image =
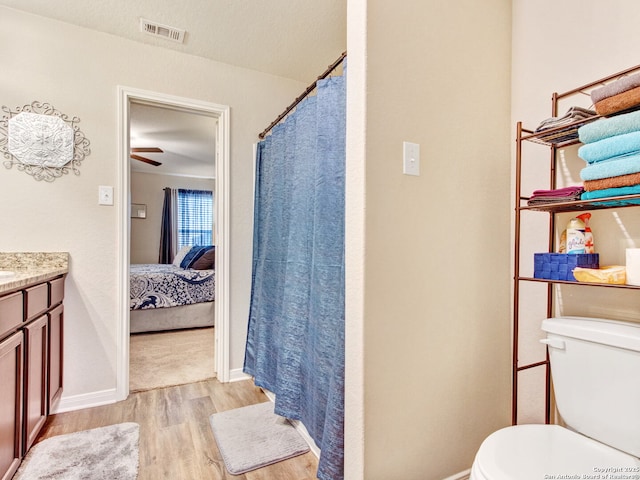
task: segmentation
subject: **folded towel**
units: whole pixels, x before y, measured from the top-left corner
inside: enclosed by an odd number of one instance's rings
[[[535,205],[564,202],[579,200],[585,189],[581,186],[575,186],[571,187],[566,187],[558,189],[548,190],[535,190],[527,202],[528,205]]]
[[[592,164],[581,170],[580,175],[583,181],[594,180],[640,172],[640,154],[618,157],[613,159],[599,162]]]
[[[587,192],[583,193],[581,199],[586,200],[605,198],[628,195],[640,194],[640,184],[636,185],[616,188],[610,188],[606,189]]]
[[[561,117],[551,117],[544,120],[539,124],[535,131],[536,133],[547,129],[554,128],[572,123],[578,120],[592,117],[597,114],[595,111],[580,107],[573,106]]]
[[[640,104],[640,87],[636,87],[632,89],[610,97],[608,97],[595,103],[595,109],[597,113],[603,116],[607,116],[636,107]]]
[[[578,156],[589,163],[593,163],[615,157],[635,153],[640,153],[640,130],[626,134],[613,136],[594,142],[583,145],[578,150]]]
[[[630,205],[640,205],[640,199],[636,198],[625,200],[603,201],[594,202],[592,205],[598,205],[610,207]]]
[[[578,130],[579,138],[582,143],[590,143],[598,141],[608,137],[625,134],[635,131],[640,131],[640,111],[634,111],[634,112],[622,114],[609,118],[600,119],[580,127]]]
[[[545,190],[535,190],[532,194],[531,198],[542,196],[549,197],[558,197],[569,196],[582,193],[584,189],[582,186],[570,186],[557,189]]]
[[[540,197],[533,199],[528,199],[527,204],[529,206],[543,205],[550,204],[568,202],[579,200],[582,198],[579,194],[574,196],[560,197]]]
[[[578,139],[577,128],[598,115],[595,111],[575,106],[570,108],[564,116],[560,117],[552,117],[542,121],[535,130],[536,136],[538,139],[551,144],[558,144],[573,141]]]
[[[587,191],[601,190],[605,189],[636,185],[636,184],[640,184],[640,173],[634,173],[613,177],[609,177],[596,180],[589,180],[584,182],[584,189]]]
[[[620,79],[599,88],[593,90],[590,95],[594,104],[606,98],[613,96],[631,89],[640,86],[640,74],[635,74],[620,78]]]

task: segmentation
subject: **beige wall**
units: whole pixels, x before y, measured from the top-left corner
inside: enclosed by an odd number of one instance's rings
[[[117,161],[117,86],[121,85],[231,106],[231,248],[231,306],[231,369],[242,368],[250,286],[252,203],[252,145],[258,134],[305,87],[301,83],[133,42],[0,7],[0,65],[0,104],[13,108],[38,100],[49,102],[64,113],[81,118],[79,126],[91,143],[91,153],[82,164],[79,177],[71,174],[50,183],[40,182],[14,168],[10,170],[0,167],[0,202],[3,206],[0,249],[4,251],[69,251],[71,259],[70,272],[66,285],[65,392],[62,400],[80,405],[99,397],[108,400],[114,393],[116,378],[116,334],[119,321],[116,302],[118,249],[117,206],[98,206],[98,185],[116,185]]]
[[[595,0],[537,1],[516,0],[513,6],[512,128],[517,120],[534,129],[541,120],[551,115],[551,96],[553,92],[562,93],[640,63],[635,46],[640,42],[640,32],[637,27],[640,5],[632,0],[615,0],[604,4]],[[558,314],[610,318],[622,320],[640,321],[637,293],[631,291],[569,286],[557,289]],[[603,265],[625,264],[625,247],[640,247],[640,210],[629,208],[594,212],[590,224],[594,233],[596,248]],[[527,284],[522,299],[526,306],[521,312],[521,324],[525,326],[521,344],[521,358],[524,362],[544,359],[544,348],[536,340],[541,337],[540,319],[545,317],[544,292]],[[540,422],[544,416],[540,392],[542,371],[524,380],[520,407],[521,421]],[[535,230],[544,232],[546,228],[546,214],[528,224],[524,231],[523,270],[532,272],[532,252],[545,251]],[[566,185],[582,184],[578,173],[586,164],[576,156],[577,146],[560,150],[561,159],[560,182]],[[525,194],[536,188],[546,188],[547,173],[545,169],[530,168],[524,173]],[[538,146],[527,146],[525,152],[528,165],[537,163],[547,167],[548,150]],[[571,105],[591,106],[590,96],[577,96],[562,104],[559,112],[562,116]],[[558,223],[563,228],[572,216],[566,213]],[[535,226],[536,221],[543,221],[543,227]]]
[[[350,412],[357,418],[357,399],[352,398],[350,384],[359,389],[355,365],[364,364],[362,432],[354,431],[347,416],[347,478],[384,479],[395,478],[429,480],[440,479],[469,468],[479,444],[488,433],[509,423],[510,377],[509,265],[510,103],[510,50],[511,2],[505,0],[448,2],[371,0],[350,2],[348,29],[354,28],[367,39],[361,44],[349,30],[349,113],[360,117],[349,119],[347,218],[355,224],[348,232],[347,255],[358,255],[360,259],[347,261],[347,292],[362,288],[362,303],[347,296],[347,393]],[[414,177],[402,175],[402,141],[417,142],[421,147],[421,176]],[[350,465],[352,458],[357,462],[363,445],[364,474]],[[349,346],[363,342],[362,352],[354,352]],[[355,181],[364,181],[364,188],[353,187]],[[366,98],[358,92],[366,88]]]
[[[131,203],[147,204],[147,217],[143,219],[131,219],[130,263],[141,263],[145,264],[158,262],[160,238],[160,230],[165,187],[186,189],[215,190],[215,180],[198,178],[175,176],[153,174],[138,172],[132,172],[130,179]]]

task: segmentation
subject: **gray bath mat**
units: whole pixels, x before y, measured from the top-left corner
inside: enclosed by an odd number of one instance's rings
[[[138,423],[122,423],[104,427],[51,437],[33,446],[15,475],[14,480],[51,480],[55,479],[74,480],[133,480],[137,479],[139,457],[138,453],[139,427]]]
[[[270,402],[257,404],[210,415],[210,422],[217,444],[229,473],[237,475],[281,461],[308,452],[309,448],[307,444],[287,419],[273,413],[274,405]]]

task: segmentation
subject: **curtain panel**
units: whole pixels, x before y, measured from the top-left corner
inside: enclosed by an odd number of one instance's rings
[[[302,422],[321,450],[317,477],[322,480],[343,479],[344,381],[344,211],[346,118],[345,114],[346,78],[341,76],[318,81],[316,96],[305,99],[285,121],[275,127],[267,138],[257,145],[252,286],[244,371],[255,378],[255,384],[276,393],[275,413]]]
[[[167,187],[164,190],[164,197],[161,224],[159,256],[158,264],[168,264],[172,263],[174,257],[177,252],[177,191]]]

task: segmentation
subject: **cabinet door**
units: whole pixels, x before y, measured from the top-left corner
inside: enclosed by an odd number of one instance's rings
[[[48,315],[45,314],[32,322],[25,328],[25,404],[24,421],[25,425],[23,454],[31,447],[46,419],[47,413],[47,358],[48,330]]]
[[[22,403],[23,379],[23,332],[17,332],[0,343],[0,472],[0,479],[5,480],[11,479],[18,467],[22,457]]]
[[[62,393],[63,383],[63,331],[64,325],[63,321],[64,315],[63,310],[63,306],[59,305],[49,313],[49,350],[48,395],[48,404],[47,413],[51,413],[53,402],[57,402]]]

